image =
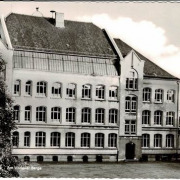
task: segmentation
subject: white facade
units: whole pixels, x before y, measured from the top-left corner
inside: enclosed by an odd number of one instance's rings
[[[17,49],[12,47],[8,32],[3,18],[2,17],[0,28],[1,39],[0,44],[0,50],[4,59],[7,63],[6,70],[6,80],[9,91],[13,98],[15,110],[15,119],[17,123],[18,129],[13,132],[13,155],[26,160],[35,161],[39,160],[50,161],[120,161],[126,159],[139,159],[143,156],[153,160],[160,158],[166,155],[170,157],[178,153],[179,145],[178,129],[179,89],[178,78],[149,77],[144,75],[144,67],[146,62],[137,55],[135,51],[130,51],[124,58],[118,51],[120,51],[112,38],[108,37],[119,56],[113,57],[82,55],[67,53],[59,53],[26,49]],[[115,67],[111,61],[119,61],[120,65]],[[120,74],[115,69],[119,68]],[[145,93],[144,88],[148,88]]]

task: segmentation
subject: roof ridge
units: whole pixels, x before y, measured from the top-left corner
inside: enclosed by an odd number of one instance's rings
[[[26,14],[21,14],[12,12],[10,13],[9,13],[7,17],[11,15],[12,14],[23,16],[28,16],[32,17],[39,18],[51,19],[51,17],[46,16],[40,17],[32,15]],[[91,22],[80,21],[76,20],[64,19],[64,21],[68,21],[80,23],[84,23],[91,24],[96,25]]]

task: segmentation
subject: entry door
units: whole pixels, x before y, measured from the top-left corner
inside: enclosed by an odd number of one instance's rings
[[[135,155],[135,144],[131,142],[130,142],[126,144],[126,159],[134,159]]]

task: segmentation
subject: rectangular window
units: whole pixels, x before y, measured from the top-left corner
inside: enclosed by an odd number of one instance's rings
[[[91,97],[91,85],[83,85],[82,88],[82,98],[85,99],[90,99]]]
[[[166,125],[174,125],[174,112],[167,112],[166,117]]]
[[[31,81],[27,81],[26,84],[25,89],[25,93],[27,96],[31,96],[31,85],[32,87],[31,83],[32,85]]]
[[[31,107],[30,106],[26,106],[25,109],[25,121],[30,121],[31,119]]]
[[[157,125],[162,125],[162,121],[163,117],[162,111],[155,111],[154,116],[154,124]]]
[[[108,137],[108,147],[117,147],[117,134],[111,133],[113,134],[109,134]]]
[[[126,89],[133,90],[137,90],[138,88],[138,79],[136,78],[126,78]]]
[[[104,109],[98,108],[100,109],[96,109],[95,120],[96,123],[104,123],[105,111]]]
[[[150,146],[150,138],[149,134],[143,134],[142,137],[142,147],[146,148]]]
[[[60,115],[61,109],[58,107],[55,107],[51,108],[51,120],[54,122],[60,122]]]
[[[171,148],[175,147],[174,146],[174,135],[170,134],[166,136],[166,147]]]
[[[154,147],[162,147],[162,135],[158,134],[154,135]]]
[[[76,85],[74,84],[68,84],[66,91],[67,97],[70,98],[75,98],[76,90]]]
[[[174,102],[175,98],[174,100],[175,93],[174,90],[168,90],[167,95],[167,102]]]
[[[75,122],[75,108],[67,108],[66,111],[66,122]]]
[[[82,123],[90,123],[91,121],[91,109],[89,108],[83,108],[82,111]]]
[[[46,88],[46,82],[42,81],[40,82],[38,82],[37,85],[37,95],[43,97],[47,96],[46,95],[46,90],[47,86]]]
[[[81,138],[81,147],[90,147],[90,134],[88,133],[82,133]]]
[[[46,107],[40,106],[41,107],[37,107],[36,110],[36,121],[46,122]]]
[[[142,113],[142,124],[149,125],[150,121],[150,111],[146,110],[145,109]]]
[[[73,133],[66,133],[66,139],[65,143],[66,147],[75,147],[75,134]]]
[[[150,102],[151,98],[151,89],[149,88],[144,88],[143,91],[143,102]]]
[[[16,80],[14,83],[14,95],[18,95],[19,97],[20,93],[20,80]]]
[[[98,134],[95,134],[95,147],[104,147],[104,134],[100,133],[96,133]]]
[[[51,144],[50,142],[51,146],[58,146],[59,148],[60,144],[60,133],[56,132],[52,132],[54,133],[51,133]]]
[[[36,147],[42,147],[43,146],[44,148],[45,144],[46,136],[45,132],[37,132],[36,135]]]
[[[117,124],[118,114],[118,110],[116,109],[110,109],[109,112],[109,123]]]
[[[163,101],[163,90],[159,89],[156,89],[155,92],[155,102],[158,103],[162,103]]]
[[[136,134],[136,121],[134,120],[125,120],[125,134],[133,135]]]
[[[59,83],[53,83],[52,88],[52,92],[51,92],[53,97],[59,98],[60,96],[61,98],[61,84]]]
[[[30,132],[25,132],[24,135],[24,146],[25,146],[29,147],[30,145]]]
[[[96,99],[103,100],[105,99],[105,87],[103,85],[99,85],[97,86],[96,87]]]
[[[125,99],[125,112],[130,113],[136,113],[137,105],[137,98],[133,96],[134,97],[127,96]]]
[[[111,86],[109,89],[109,99],[112,100],[117,100],[117,98],[118,88],[115,86]]]

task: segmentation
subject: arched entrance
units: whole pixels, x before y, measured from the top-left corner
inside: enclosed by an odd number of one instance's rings
[[[86,155],[82,157],[83,161],[84,162],[88,162],[88,155],[87,157]]]
[[[134,159],[135,155],[135,144],[132,142],[130,142],[126,144],[126,155],[125,153],[126,159]]]
[[[71,156],[67,156],[67,160],[68,162],[72,162],[73,161],[73,157]]]

